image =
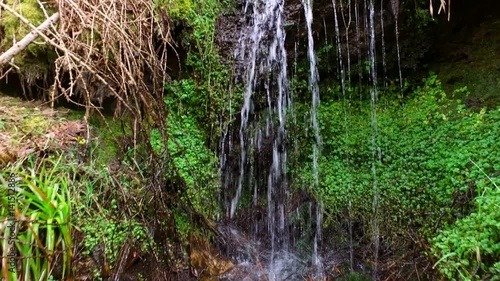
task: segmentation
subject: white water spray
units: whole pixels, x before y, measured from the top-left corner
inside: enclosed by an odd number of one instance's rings
[[[248,177],[255,177],[253,166],[250,166],[251,175],[247,175],[248,162],[253,162],[254,151],[250,149],[253,143],[259,148],[262,144],[262,139],[272,140],[272,149],[271,162],[267,176],[267,191],[265,195],[267,202],[267,232],[269,236],[270,253],[267,271],[270,280],[279,280],[280,274],[275,263],[276,256],[280,253],[288,251],[288,224],[285,212],[285,205],[287,193],[286,169],[287,155],[284,143],[287,137],[286,126],[286,116],[288,108],[291,103],[287,73],[287,60],[285,46],[285,34],[283,26],[284,0],[249,0],[245,6],[245,12],[251,13],[252,18],[250,32],[241,42],[241,49],[240,54],[245,65],[246,73],[244,100],[241,113],[241,126],[239,131],[240,143],[240,159],[239,178],[235,195],[230,202],[229,217],[234,218],[243,189],[249,182],[253,184],[253,200],[256,205],[259,198],[257,182],[263,183],[258,180],[254,181]],[[254,121],[250,122],[254,104],[259,102],[267,104],[267,113],[264,120],[266,129],[250,129],[249,126],[259,126]],[[256,96],[260,92],[265,96]],[[254,130],[256,135],[252,136]]]
[[[372,238],[374,245],[374,258],[373,279],[378,281],[377,269],[379,246],[379,236],[378,213],[378,209],[379,193],[377,183],[377,170],[376,168],[378,160],[376,143],[378,135],[377,115],[376,110],[378,95],[377,82],[376,61],[375,30],[374,15],[375,11],[374,6],[374,0],[370,0],[368,10],[369,10],[370,40],[369,56],[370,60],[370,67],[372,86],[370,90],[371,102],[371,113],[372,135],[371,139],[372,153],[372,164],[373,186],[372,211],[372,228],[373,234]]]
[[[309,82],[309,89],[312,95],[311,120],[314,132],[315,139],[315,143],[313,146],[313,174],[315,186],[318,186],[318,164],[319,152],[321,145],[321,139],[320,135],[318,122],[317,117],[317,110],[320,104],[319,89],[318,85],[319,77],[317,70],[316,61],[316,56],[314,50],[314,40],[312,34],[312,19],[313,21],[312,11],[311,0],[302,0],[304,8],[308,37],[308,56],[310,69]]]
[[[321,145],[321,139],[317,117],[317,111],[320,104],[319,87],[318,85],[319,77],[317,68],[316,57],[314,49],[314,41],[312,33],[312,23],[313,19],[312,12],[311,0],[302,0],[303,4],[308,36],[308,56],[310,69],[309,82],[309,89],[312,95],[311,118],[315,138],[315,142],[313,145],[313,172],[314,186],[315,190],[319,187],[318,164]],[[313,263],[316,267],[316,278],[323,278],[323,271],[321,268],[321,260],[318,249],[318,244],[321,238],[322,211],[322,203],[318,201],[316,208],[316,228],[313,247],[313,255],[312,257]]]

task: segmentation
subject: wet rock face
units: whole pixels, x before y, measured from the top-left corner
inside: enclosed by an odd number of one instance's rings
[[[239,45],[239,41],[243,33],[244,27],[245,29],[247,19],[244,12],[245,0],[237,0],[235,6],[231,8],[231,12],[226,13],[218,18],[217,22],[215,39],[219,49],[223,62],[227,63],[231,63],[233,61],[235,52]]]
[[[190,243],[190,255],[191,267],[195,276],[197,276],[199,280],[206,281],[214,281],[219,280],[219,277],[233,268],[232,262],[228,259],[220,255],[217,250],[210,245],[207,240],[193,233],[191,234],[189,239]]]
[[[430,40],[426,37],[426,32],[417,32],[420,27],[416,26],[418,20],[412,18],[415,14],[415,8],[413,3],[404,3],[399,0],[379,0],[374,3],[375,11],[374,15],[375,35],[379,60],[381,65],[382,33],[384,33],[387,67],[389,71],[397,71],[396,32],[395,28],[397,19],[399,30],[399,41],[401,52],[401,67],[414,69],[430,46]],[[335,0],[342,53],[345,60],[348,54],[351,64],[362,63],[368,52],[369,43],[368,20],[369,16],[366,6],[369,2],[364,0]],[[231,11],[221,16],[218,21],[216,39],[225,62],[233,65],[236,70],[235,78],[237,82],[242,81],[244,65],[243,57],[240,53],[242,41],[251,33],[252,23],[251,15],[253,7],[253,1],[237,0],[236,4]],[[304,16],[304,10],[301,0],[286,0],[284,4],[284,26],[286,34],[286,46],[288,63],[290,67],[294,60],[307,60],[307,31]],[[333,66],[328,68],[335,73],[336,57],[336,39],[334,11],[332,0],[315,0],[313,4],[313,19],[312,28],[316,52],[327,45],[335,46],[327,63]]]

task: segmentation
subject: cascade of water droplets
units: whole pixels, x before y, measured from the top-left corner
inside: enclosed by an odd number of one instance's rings
[[[268,1],[255,0],[246,2],[245,9],[245,13],[252,7],[252,26],[249,35],[246,39],[241,41],[241,49],[239,53],[246,65],[246,76],[244,98],[241,114],[241,126],[239,131],[240,143],[240,165],[239,178],[236,193],[231,202],[229,212],[230,217],[234,217],[241,194],[245,178],[245,168],[247,160],[247,130],[251,113],[253,106],[253,102],[252,98],[255,91],[258,79],[264,77],[269,73],[274,73],[275,81],[266,81],[266,91],[269,115],[266,121],[266,135],[269,136],[275,124],[273,124],[272,115],[276,114],[278,118],[278,122],[275,145],[276,149],[283,140],[285,133],[285,110],[289,102],[286,57],[286,53],[284,45],[285,37],[282,20],[283,16],[283,1],[277,0]],[[270,84],[277,87],[276,91],[277,95],[273,100],[269,89]],[[272,172],[279,170],[285,165],[278,160],[278,167],[271,167]],[[263,50],[269,50],[269,54],[263,54]],[[273,34],[272,38],[268,38],[269,34]],[[265,59],[261,59],[260,56],[265,56]],[[274,175],[279,178],[280,176]]]
[[[334,11],[334,18],[335,32],[336,44],[337,54],[338,70],[340,78],[341,84],[341,88],[344,100],[345,100],[345,74],[343,62],[342,50],[342,46],[340,38],[340,32],[338,19],[337,12],[336,0],[332,0],[332,3]]]
[[[401,66],[401,59],[399,41],[399,0],[391,0],[391,7],[395,20],[395,29],[396,45],[398,64],[399,78],[401,94],[403,94],[403,82]]]
[[[359,11],[358,0],[355,0],[354,5],[355,28],[356,39],[356,43],[357,43],[359,47],[361,44],[360,20]],[[357,50],[357,54],[358,64],[360,64],[362,60],[361,50],[358,46]],[[361,82],[363,78],[362,69],[361,67],[358,67],[358,78]],[[359,91],[360,95],[360,101],[362,98],[362,91]]]
[[[320,104],[319,89],[318,85],[319,77],[316,64],[316,57],[314,49],[314,41],[312,33],[312,23],[313,19],[312,12],[311,0],[303,0],[304,9],[307,28],[308,40],[308,56],[310,69],[309,82],[309,89],[312,95],[311,120],[314,132],[315,139],[315,143],[313,147],[313,172],[314,180],[316,187],[318,184],[318,163],[319,151],[321,144],[321,139],[320,135],[318,122],[317,117],[317,110]]]
[[[220,185],[222,188],[218,195],[218,202],[222,203],[223,202],[222,198],[224,194],[224,190],[226,190],[231,181],[231,174],[225,172],[228,166],[228,160],[229,152],[232,151],[233,144],[232,125],[234,120],[232,119],[233,115],[233,106],[232,87],[231,84],[229,90],[228,109],[227,107],[228,116],[225,116],[223,109],[220,121],[221,138],[219,144],[219,172],[221,176],[220,179]],[[217,220],[221,219],[220,218],[220,214],[218,211]],[[219,206],[223,209],[225,207],[222,205]]]
[[[311,120],[314,132],[315,142],[313,145],[313,171],[314,185],[315,189],[319,187],[318,168],[318,163],[321,144],[321,139],[317,117],[317,112],[320,102],[318,80],[319,82],[319,77],[316,64],[316,57],[314,49],[314,41],[312,33],[312,21],[313,21],[311,0],[302,0],[306,22],[308,38],[308,55],[310,71],[309,72],[309,89],[312,95]],[[321,238],[322,208],[321,202],[318,202],[316,209],[316,228],[313,247],[313,262],[317,269],[316,275],[322,275],[322,270],[320,270],[321,261],[318,249],[318,244]],[[317,278],[321,278],[321,276],[317,276]]]
[[[346,138],[348,137],[347,114],[347,102],[346,95],[345,74],[345,70],[343,61],[342,48],[342,43],[340,39],[340,34],[339,23],[337,13],[337,9],[336,0],[332,0],[333,7],[334,11],[334,18],[335,32],[337,52],[338,70],[340,78],[344,113],[344,122]]]
[[[350,86],[351,82],[351,75],[350,77],[351,69],[350,46],[349,37],[349,31],[351,24],[351,1],[349,0],[347,2],[348,7],[348,11],[347,12],[348,16],[347,20],[344,12],[343,1],[340,1],[340,8],[343,22],[345,30],[345,40],[346,50],[347,70],[346,68],[347,74],[347,80]]]
[[[384,86],[386,86],[387,80],[387,71],[386,56],[385,37],[384,18],[384,2],[385,1],[381,0],[380,7],[380,13],[381,33],[381,48],[382,48],[381,52],[382,52],[383,80]]]
[[[379,246],[379,236],[378,213],[378,209],[379,193],[377,183],[377,148],[376,144],[378,135],[377,115],[376,110],[378,97],[376,63],[375,28],[374,15],[375,11],[374,6],[374,0],[370,0],[368,8],[369,16],[369,23],[370,41],[369,48],[370,68],[372,85],[370,90],[371,104],[371,116],[372,134],[371,138],[372,154],[372,164],[373,186],[372,211],[372,226],[374,249],[374,260],[373,279],[378,281],[377,269]]]
[[[269,239],[270,249],[268,276],[271,281],[279,277],[273,268],[276,254],[288,251],[288,223],[285,215],[286,189],[287,185],[286,172],[287,154],[284,143],[287,136],[286,127],[286,112],[291,102],[287,73],[287,60],[285,48],[285,33],[283,28],[284,0],[249,0],[245,6],[245,13],[251,13],[252,23],[247,37],[241,41],[241,49],[239,53],[243,58],[246,70],[246,76],[244,98],[241,114],[241,126],[239,131],[240,143],[240,162],[239,177],[236,192],[231,201],[229,212],[231,218],[235,215],[244,185],[250,185],[253,189],[253,201],[256,206],[259,196],[257,182],[253,180],[255,168],[248,159],[253,159],[253,146],[260,148],[263,139],[272,141],[271,163],[267,175],[267,231]],[[264,129],[249,129],[254,103],[259,101],[267,104]],[[250,162],[250,174],[247,176],[248,162]],[[259,97],[254,94],[262,92],[265,96]],[[257,89],[257,85],[264,86]],[[255,135],[251,136],[254,131]]]

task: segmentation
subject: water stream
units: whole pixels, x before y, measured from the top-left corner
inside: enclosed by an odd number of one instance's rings
[[[302,0],[306,20],[308,44],[309,74],[309,90],[312,96],[311,115],[311,121],[314,132],[315,141],[313,145],[313,179],[314,181],[313,190],[317,190],[319,186],[319,178],[318,163],[320,155],[321,143],[321,137],[317,117],[317,113],[320,102],[319,88],[318,84],[319,78],[316,62],[316,55],[314,49],[314,41],[312,33],[312,21],[313,21],[311,0]],[[313,252],[312,259],[313,263],[317,269],[316,274],[316,278],[321,278],[322,274],[321,265],[321,259],[318,250],[318,244],[321,238],[322,210],[322,205],[319,201],[316,207],[316,214],[315,218],[316,228],[313,244]]]
[[[377,83],[376,58],[375,17],[374,0],[370,0],[368,8],[369,14],[369,27],[370,41],[369,48],[370,70],[372,86],[370,90],[371,110],[371,117],[372,133],[371,137],[372,159],[373,191],[372,208],[372,234],[374,267],[372,273],[372,277],[374,280],[378,280],[377,270],[379,247],[379,232],[378,209],[379,194],[377,182],[377,171],[378,151],[376,143],[378,135],[377,112],[378,88]]]
[[[396,41],[397,59],[398,63],[399,81],[400,86],[401,94],[403,94],[403,80],[401,66],[401,59],[399,41],[399,0],[391,0],[391,8],[394,16],[395,22],[395,33]]]
[[[285,33],[283,27],[284,2],[280,0],[263,1],[255,0],[246,2],[245,11],[251,18],[251,25],[249,29],[249,34],[244,34],[240,52],[245,66],[245,87],[244,100],[241,112],[241,126],[239,131],[240,147],[240,155],[239,176],[236,192],[231,200],[228,213],[230,218],[234,218],[240,205],[240,200],[246,186],[252,189],[253,196],[252,205],[256,208],[260,206],[259,198],[265,198],[266,218],[266,228],[257,225],[253,226],[254,238],[261,237],[268,237],[268,241],[264,241],[269,247],[264,266],[268,280],[282,280],[284,260],[289,260],[288,218],[285,213],[287,194],[287,179],[286,175],[287,151],[284,143],[287,138],[286,123],[288,107],[291,103],[291,98],[289,94],[287,58],[285,48]],[[272,147],[270,153],[269,167],[268,171],[258,171],[267,174],[267,182],[262,181],[262,174],[257,174],[254,162],[256,157],[255,153],[259,153],[264,147],[264,142]],[[264,116],[255,116],[254,107],[263,104],[267,105]],[[266,183],[266,188],[261,187]]]
[[[301,280],[305,273],[316,280],[324,279],[324,262],[320,254],[323,218],[323,204],[315,200],[313,195],[306,201],[291,207],[292,193],[288,186],[293,180],[287,172],[288,148],[298,150],[297,138],[289,136],[287,119],[295,126],[298,121],[293,112],[292,94],[289,85],[284,23],[284,0],[247,0],[244,9],[247,25],[243,30],[239,48],[236,53],[241,64],[244,93],[240,114],[241,124],[236,134],[230,134],[230,127],[223,130],[221,151],[231,151],[239,157],[237,168],[223,168],[231,162],[229,155],[221,155],[221,181],[225,194],[221,196],[226,213],[228,232],[243,245],[240,249],[234,249],[233,257],[253,280]],[[373,278],[377,280],[376,269],[379,244],[377,167],[381,153],[378,147],[377,103],[378,95],[376,35],[377,29],[374,0],[363,0],[345,1],[332,0],[338,79],[343,100],[345,139],[349,139],[347,93],[347,86],[351,87],[351,56],[349,37],[352,22],[355,28],[353,39],[357,45],[357,63],[364,63],[369,82],[371,109],[370,119],[372,130],[371,142],[372,154],[372,225],[373,259],[375,266]],[[311,96],[311,106],[303,128],[307,138],[308,127],[313,133],[312,160],[312,183],[303,189],[312,194],[319,188],[319,165],[322,143],[318,115],[320,103],[319,78],[313,30],[313,9],[311,0],[301,0],[307,33],[308,89]],[[292,45],[293,61],[292,75],[297,75],[297,61],[300,53],[301,43],[296,40]],[[380,12],[383,72],[386,76],[383,8]],[[303,243],[307,238],[310,242],[308,258],[304,258],[304,251],[298,254],[296,244]],[[353,243],[353,227],[350,221],[348,228],[350,239],[350,262],[354,260]],[[292,218],[305,218],[307,224],[292,222]],[[323,18],[325,40],[328,44],[327,24]],[[358,70],[359,82],[363,83],[363,72]],[[229,280],[241,280],[235,275]]]

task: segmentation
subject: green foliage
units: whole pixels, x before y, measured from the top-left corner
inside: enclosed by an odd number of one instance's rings
[[[165,8],[173,19],[178,24],[184,27],[183,32],[180,38],[175,38],[187,51],[187,56],[185,64],[189,71],[188,77],[179,82],[175,81],[171,84],[166,86],[166,90],[175,92],[179,90],[183,95],[179,101],[190,108],[191,112],[200,123],[200,127],[203,131],[218,135],[220,126],[212,126],[219,122],[219,114],[229,110],[228,102],[231,93],[227,93],[231,83],[231,71],[229,66],[223,63],[215,43],[216,21],[219,15],[223,12],[225,7],[231,6],[225,1],[220,2],[216,0],[202,1],[180,0],[171,0],[169,1],[158,1],[157,5]],[[238,100],[234,100],[233,105],[239,104]]]
[[[189,235],[193,229],[191,225],[185,215],[178,211],[175,216],[175,221],[176,227],[179,233],[181,238],[186,242],[189,236]]]
[[[444,61],[431,63],[430,67],[436,71],[443,82],[443,86],[449,95],[469,102],[469,106],[478,110],[484,106],[492,108],[500,104],[500,96],[497,91],[500,87],[500,78],[498,71],[500,64],[500,57],[498,54],[497,49],[500,44],[500,34],[495,31],[500,29],[500,20],[487,20],[481,24],[481,28],[470,32],[462,31],[462,34],[448,37],[451,42],[441,45],[440,48],[443,48]],[[453,38],[468,38],[472,38],[469,44],[457,44],[461,40]],[[468,91],[463,91],[463,85],[468,85]],[[459,57],[465,57],[465,59]]]
[[[80,218],[77,224],[81,225],[81,229],[85,235],[85,239],[83,242],[84,248],[83,255],[89,255],[99,246],[103,246],[106,260],[109,264],[114,264],[117,260],[121,247],[127,243],[132,243],[129,241],[140,241],[140,250],[144,252],[150,249],[151,246],[147,234],[147,229],[136,221],[123,219],[112,218],[111,214],[107,211],[105,211],[107,214],[91,217],[93,218]]]
[[[500,277],[500,269],[499,265],[500,255],[500,188],[488,180],[481,180],[477,182],[477,191],[478,195],[474,201],[475,205],[475,209],[473,213],[442,230],[437,237],[433,239],[433,254],[441,258],[436,264],[441,273],[451,280],[469,280],[478,279],[482,280],[486,276],[490,275]],[[496,182],[500,182],[497,177]]]
[[[204,135],[194,115],[190,113],[191,107],[183,107],[183,101],[192,102],[196,99],[196,95],[192,93],[193,89],[191,84],[187,81],[183,80],[178,86],[185,90],[178,92],[179,99],[167,98],[166,103],[169,109],[177,108],[177,111],[171,111],[167,119],[169,126],[167,133],[168,135],[168,145],[166,148],[159,130],[153,130],[150,141],[153,148],[158,153],[162,153],[167,149],[172,158],[177,173],[182,177],[187,189],[187,193],[180,196],[188,196],[189,201],[193,204],[198,211],[205,215],[210,216],[214,215],[215,210],[214,206],[218,175],[216,154],[207,147]]]
[[[411,17],[412,15],[412,20],[413,20],[417,23],[416,26],[417,28],[421,29],[428,26],[428,25],[434,21],[434,20],[429,12],[427,5],[423,6],[417,7],[416,6],[414,10],[410,12]]]
[[[338,218],[363,223],[365,235],[370,233],[369,221],[372,217],[373,181],[372,164],[375,159],[379,197],[378,219],[380,223],[380,234],[388,239],[405,237],[409,230],[416,231],[425,238],[436,237],[436,226],[450,225],[451,229],[461,228],[468,222],[470,227],[461,231],[461,236],[484,225],[490,229],[489,240],[484,240],[488,234],[475,234],[482,244],[481,253],[486,255],[488,248],[498,258],[497,248],[485,246],[498,241],[497,214],[489,214],[489,222],[478,223],[487,216],[485,208],[482,216],[476,215],[457,225],[452,225],[456,219],[465,216],[472,211],[469,204],[458,199],[479,188],[485,176],[470,162],[471,158],[488,175],[492,175],[500,169],[500,152],[497,148],[500,141],[500,110],[471,112],[458,102],[447,99],[436,76],[431,75],[422,86],[414,90],[411,98],[401,107],[399,99],[390,98],[391,94],[383,93],[376,109],[377,117],[376,150],[374,156],[371,141],[373,134],[370,104],[348,100],[345,105],[341,102],[323,102],[319,110],[319,121],[323,142],[322,156],[319,163],[320,179],[320,189],[316,191],[324,201],[325,206],[331,216],[326,218],[326,223],[338,223]],[[302,178],[296,185],[311,183],[311,166],[302,167],[298,173]],[[299,149],[302,159],[311,155],[310,145],[312,141],[309,136],[309,141],[302,140],[303,146]],[[492,205],[496,196],[489,199],[477,199],[476,203],[491,211],[497,210]],[[455,250],[452,245],[435,252],[444,254]],[[299,114],[309,108],[296,107]],[[461,256],[471,254],[460,248]],[[491,265],[499,259],[488,258]],[[475,252],[475,245],[470,251]]]
[[[96,159],[94,164],[98,167],[105,167],[113,160],[120,156],[120,141],[122,138],[124,133],[130,133],[131,130],[127,130],[123,132],[121,124],[125,120],[115,120],[111,117],[102,118],[99,116],[91,116],[89,122],[96,135],[95,141],[90,142],[91,158]]]
[[[215,25],[218,15],[223,11],[224,3],[215,0],[203,1],[179,0],[157,1],[156,6],[165,8],[176,24],[183,27],[183,32],[180,38],[175,38],[187,52],[187,58],[185,64],[189,71],[188,75],[182,79],[174,81],[165,85],[165,101],[169,114],[167,120],[167,145],[159,129],[153,131],[150,140],[153,148],[159,153],[167,152],[174,165],[175,173],[181,176],[186,187],[186,194],[180,194],[182,200],[189,202],[201,213],[209,217],[215,214],[215,199],[218,175],[216,154],[210,148],[216,139],[211,136],[219,135],[221,126],[217,124],[221,121],[219,116],[230,109],[228,104],[230,95],[227,90],[231,82],[230,68],[222,63],[215,42]],[[187,229],[184,216],[179,213],[175,220],[181,233],[186,233]],[[239,103],[234,101],[233,106]]]
[[[91,256],[97,264],[98,268],[93,271],[93,280],[102,280],[101,270],[108,267],[112,269],[122,262],[125,247],[129,247],[142,254],[147,253],[158,254],[159,249],[152,236],[150,220],[145,217],[153,212],[149,204],[152,196],[144,186],[146,180],[136,166],[132,166],[124,160],[117,168],[116,164],[102,165],[101,152],[91,144],[90,150],[89,164],[75,167],[78,172],[78,180],[73,179],[72,184],[77,192],[73,196],[77,202],[74,209],[73,222],[80,235],[79,246],[81,250],[80,255]]]
[[[67,171],[63,169],[62,156],[56,158],[48,158],[37,164],[33,159],[28,159],[28,165],[25,169],[13,168],[0,175],[3,192],[7,193],[7,175],[10,174],[15,181],[13,187],[15,191],[15,203],[7,200],[7,196],[2,196],[2,209],[1,214],[3,218],[7,217],[8,204],[14,203],[17,233],[15,245],[21,258],[22,268],[20,272],[9,273],[12,280],[17,280],[16,274],[19,274],[19,278],[26,279],[42,280],[48,278],[48,274],[54,269],[56,257],[58,252],[62,253],[62,276],[66,277],[71,275],[70,269],[72,256],[72,235],[71,208],[72,200],[70,194],[69,180],[67,176]],[[7,244],[5,239],[2,252],[7,254]]]

